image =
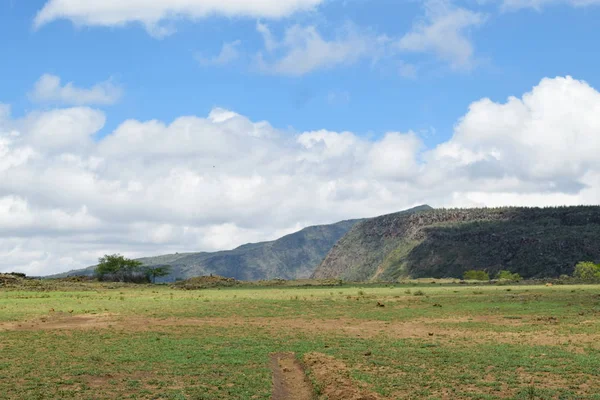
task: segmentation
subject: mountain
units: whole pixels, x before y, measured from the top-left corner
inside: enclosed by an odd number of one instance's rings
[[[144,258],[138,260],[147,266],[171,265],[173,270],[169,276],[158,281],[166,282],[193,277],[213,274],[248,281],[272,279],[276,278],[287,279],[297,279],[308,278],[337,241],[347,233],[359,220],[350,220],[328,225],[309,227],[298,232],[283,237],[275,241],[243,245],[233,250],[210,253],[183,253]],[[75,275],[93,275],[95,266],[81,270],[73,271],[51,277],[63,277]]]
[[[312,275],[316,279],[334,278],[355,281],[379,280],[392,281],[402,277],[449,277],[460,278],[467,269],[486,269],[492,276],[504,268],[527,278],[548,277],[557,277],[562,274],[571,274],[576,263],[580,261],[600,262],[600,206],[581,206],[579,207],[538,208],[456,209],[434,209],[411,213],[398,213],[365,220],[355,225],[332,249]]]

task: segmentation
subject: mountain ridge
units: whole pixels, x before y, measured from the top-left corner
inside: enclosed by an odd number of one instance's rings
[[[297,279],[308,278],[314,269],[321,261],[334,244],[360,219],[342,221],[332,224],[311,226],[272,241],[244,244],[233,249],[214,252],[192,252],[169,254],[140,258],[136,259],[142,262],[144,266],[156,266],[169,265],[174,269],[168,277],[156,280],[160,282],[169,282],[192,277],[212,274],[226,276],[240,280],[287,279]],[[95,266],[84,268],[50,276],[46,278],[58,278],[81,275],[92,276],[94,272]]]
[[[493,275],[501,269],[507,269],[529,278],[557,276],[572,273],[575,263],[586,260],[600,262],[600,206],[577,206],[571,207],[537,208],[512,207],[471,209],[435,209],[409,214],[396,213],[364,220],[357,224],[335,245],[311,276],[316,279],[342,279],[352,281],[396,280],[403,277],[447,277],[460,278],[467,269],[485,269]]]

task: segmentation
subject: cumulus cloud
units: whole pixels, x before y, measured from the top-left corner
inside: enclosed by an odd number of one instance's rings
[[[440,206],[546,205],[596,203],[600,194],[600,93],[585,82],[568,77],[543,80],[530,92],[498,104],[486,98],[473,103],[457,124],[450,140],[428,149],[414,132],[390,132],[373,141],[352,133],[322,130],[295,132],[281,130],[264,121],[253,121],[230,110],[215,109],[206,117],[188,116],[169,122],[127,120],[100,141],[91,139],[104,123],[103,112],[87,108],[68,108],[32,113],[22,118],[11,118],[8,106],[0,109],[0,271],[19,270],[32,274],[51,273],[89,265],[105,253],[120,252],[132,257],[174,252],[228,249],[243,243],[271,239],[309,225],[383,214],[422,203]]]
[[[121,26],[131,23],[139,23],[145,26],[152,35],[161,36],[173,32],[169,27],[161,26],[161,22],[182,18],[195,20],[212,15],[220,15],[230,17],[270,18],[275,19],[285,17],[297,12],[310,10],[321,4],[324,0],[263,0],[259,1],[237,0],[180,0],[176,1],[168,0],[129,0],[125,1],[115,0],[48,0],[35,17],[34,26],[38,28],[55,20],[66,19],[77,25],[90,26]]]
[[[76,87],[72,81],[61,86],[61,81],[60,77],[49,74],[44,74],[35,84],[33,90],[30,94],[30,98],[37,102],[45,102],[60,103],[70,105],[110,105],[116,103],[121,97],[123,93],[122,89],[110,80],[96,84],[89,89]]]
[[[411,31],[397,41],[396,47],[402,51],[425,53],[430,53],[447,62],[455,69],[471,69],[474,63],[474,47],[468,35],[469,30],[482,25],[486,19],[486,15],[463,8],[456,7],[445,0],[430,0],[425,3],[426,7],[426,18],[416,23]]]
[[[365,58],[375,58],[383,51],[388,39],[384,36],[376,36],[369,32],[361,31],[353,25],[348,24],[331,38],[324,38],[315,26],[305,26],[295,25],[286,29],[282,39],[277,39],[266,24],[258,23],[257,29],[264,39],[266,54],[262,52],[257,55],[256,59],[259,69],[268,73],[283,75],[298,76],[312,72],[318,69],[326,69],[342,65],[349,65]]]
[[[545,79],[529,93],[520,98],[512,97],[504,104],[497,104],[486,98],[472,104],[467,115],[458,123],[453,139],[439,146],[434,153],[436,160],[456,166],[472,168],[472,174],[479,178],[513,177],[521,181],[527,181],[550,190],[555,189],[565,192],[579,188],[582,183],[581,179],[587,172],[597,170],[600,166],[596,153],[600,146],[600,93],[586,83],[569,77],[552,79]]]

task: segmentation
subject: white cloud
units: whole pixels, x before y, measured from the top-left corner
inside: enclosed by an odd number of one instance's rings
[[[483,24],[486,19],[486,15],[461,8],[456,7],[445,0],[430,0],[426,3],[426,18],[415,24],[412,30],[397,41],[396,46],[402,51],[430,53],[447,62],[455,69],[471,69],[474,64],[474,47],[468,36],[468,31]]]
[[[163,36],[172,32],[172,28],[161,26],[162,22],[183,18],[194,20],[213,15],[220,15],[230,17],[269,18],[275,19],[289,16],[296,12],[312,10],[325,0],[262,0],[258,1],[240,0],[139,0],[48,0],[41,10],[36,15],[34,25],[38,28],[53,21],[60,19],[67,19],[77,25],[92,26],[121,26],[131,23],[139,23],[145,26],[152,35]]]
[[[42,113],[32,113],[18,124],[28,133],[22,140],[42,151],[59,151],[72,150],[77,151],[92,145],[92,135],[99,131],[103,127],[105,122],[105,118],[104,114],[96,110],[81,107],[81,108],[58,109]]]
[[[11,118],[7,107],[0,107],[0,271],[21,270],[31,274],[50,273],[93,264],[101,254],[119,252],[131,257],[165,253],[230,248],[243,243],[270,239],[304,226],[391,212],[421,203],[435,206],[597,204],[600,186],[600,93],[584,82],[569,77],[542,80],[531,92],[499,104],[485,98],[474,103],[455,127],[453,138],[431,149],[425,149],[417,134],[392,132],[372,141],[351,132],[316,131],[295,133],[280,130],[263,121],[254,121],[228,110],[215,109],[206,117],[182,117],[170,122],[128,120],[98,142],[90,139],[104,124],[103,112],[86,108],[59,109],[31,114],[20,119]]]
[[[567,78],[545,79],[529,93],[525,94],[522,99],[511,97],[505,104],[497,104],[486,98],[472,104],[468,113],[457,125],[453,139],[437,148],[435,154],[438,161],[462,167],[472,167],[472,174],[483,177],[510,176],[539,185],[546,185],[550,190],[554,184],[559,190],[567,190],[571,187],[577,187],[581,179],[588,171],[600,168],[597,152],[600,147],[600,93],[583,81]]]
[[[30,94],[31,99],[38,102],[50,102],[71,105],[110,105],[116,103],[121,97],[123,93],[122,89],[110,80],[95,85],[88,89],[76,87],[71,81],[62,86],[60,77],[49,74],[44,74],[36,83],[33,90]]]
[[[377,176],[398,180],[410,180],[417,175],[419,171],[416,157],[422,145],[421,140],[412,132],[407,134],[395,133],[389,133],[385,135],[383,139],[373,144],[369,153],[369,164]]]
[[[279,45],[268,26],[264,23],[258,22],[256,28],[263,38],[266,51],[270,52],[274,51]]]
[[[315,26],[305,26],[295,25],[287,28],[282,39],[278,41],[265,24],[258,23],[257,28],[258,32],[263,36],[267,53],[259,53],[256,58],[259,69],[265,72],[274,74],[296,76],[301,76],[319,69],[327,69],[342,65],[352,64],[364,58],[375,58],[383,51],[387,41],[386,36],[376,36],[368,32],[363,32],[349,24],[339,31],[330,39],[324,38]]]
[[[229,64],[236,60],[240,57],[240,52],[238,49],[241,43],[240,39],[232,42],[224,43],[219,54],[213,57],[207,58],[199,54],[196,58],[199,63],[204,66],[221,66]]]
[[[546,6],[563,4],[575,7],[582,7],[596,5],[600,5],[600,0],[503,0],[503,8],[507,10],[515,10],[525,8],[531,8],[539,10]]]

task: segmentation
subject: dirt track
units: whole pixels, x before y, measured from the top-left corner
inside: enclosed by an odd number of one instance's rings
[[[272,400],[309,400],[313,399],[313,390],[311,385],[308,381],[306,375],[302,366],[296,358],[294,353],[276,353],[271,356],[271,365],[273,373],[273,389]]]
[[[322,387],[322,393],[330,400],[383,400],[383,397],[371,391],[364,387],[360,387],[351,379],[346,365],[342,362],[330,356],[320,353],[310,353],[305,355],[304,360],[307,366],[311,371],[316,379]]]

